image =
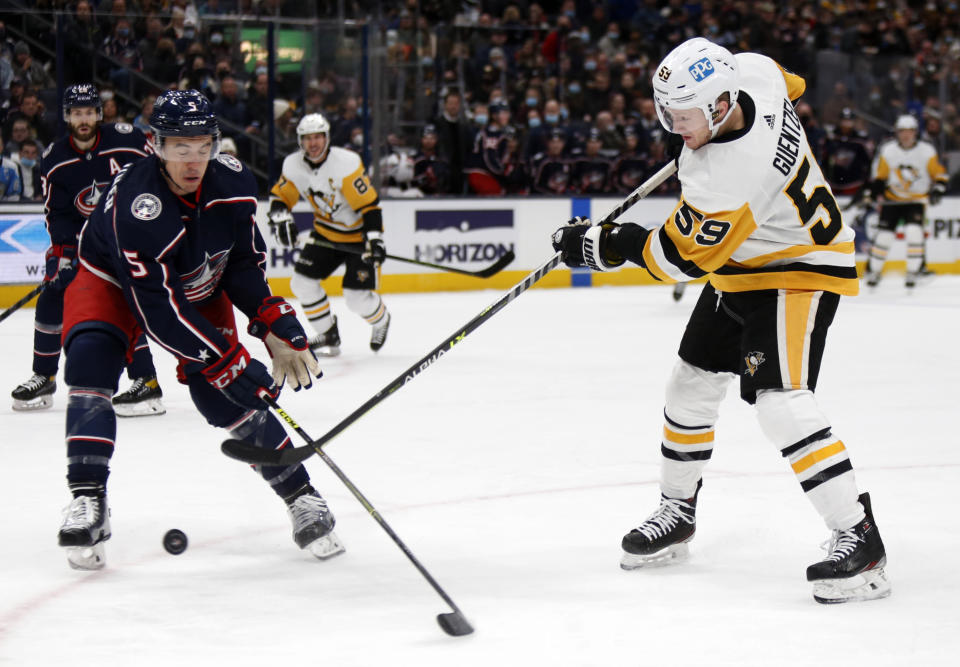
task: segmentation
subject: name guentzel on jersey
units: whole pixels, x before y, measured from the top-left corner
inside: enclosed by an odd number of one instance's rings
[[[802,130],[802,126],[793,106],[789,99],[783,99],[783,120],[781,132],[776,147],[776,154],[772,163],[773,167],[785,176],[789,175],[800,154],[800,138]]]

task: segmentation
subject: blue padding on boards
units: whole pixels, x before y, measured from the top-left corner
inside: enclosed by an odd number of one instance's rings
[[[582,268],[571,268],[571,287],[592,287],[592,271],[588,268],[584,267]],[[579,216],[585,218],[589,218],[591,214],[591,200],[588,198],[576,198],[571,198],[571,218]]]

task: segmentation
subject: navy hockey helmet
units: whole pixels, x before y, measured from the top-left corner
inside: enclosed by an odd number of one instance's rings
[[[192,89],[167,91],[156,99],[149,121],[153,136],[156,153],[163,159],[177,159],[173,156],[165,155],[163,150],[166,139],[172,137],[194,137],[211,136],[213,143],[209,156],[212,160],[219,154],[220,132],[217,117],[208,99],[198,91]]]
[[[98,112],[98,118],[102,120],[102,104],[99,92],[96,86],[90,83],[69,85],[64,91],[62,103],[64,116],[64,119],[67,120],[70,108],[95,108]]]

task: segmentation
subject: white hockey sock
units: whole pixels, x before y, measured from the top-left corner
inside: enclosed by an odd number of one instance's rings
[[[878,273],[882,271],[886,259],[895,237],[894,231],[882,229],[877,231],[876,237],[872,240],[867,266],[868,272]]]
[[[661,446],[661,473],[660,486],[662,494],[671,498],[688,498],[693,496],[704,469],[711,456],[714,442],[714,425],[717,419],[719,407],[731,378],[730,374],[712,373],[695,367],[681,360],[675,365],[667,386],[664,414],[665,421]]]
[[[854,475],[847,451],[842,441],[832,434],[829,422],[819,409],[813,394],[808,390],[764,390],[759,392],[756,404],[759,423],[766,436],[774,443],[789,462],[803,490],[830,529],[846,529],[863,519],[864,511],[857,500],[858,494]]]
[[[291,290],[301,303],[306,317],[317,334],[322,334],[328,331],[334,324],[328,297],[320,282],[294,272],[290,284]]]
[[[387,315],[387,309],[379,294],[371,290],[360,290],[344,288],[344,298],[349,309],[363,318],[371,325],[376,325],[382,321]]]
[[[906,224],[904,227],[904,233],[907,246],[907,252],[906,269],[908,273],[917,273],[920,269],[924,256],[924,236],[923,227],[918,224]]]

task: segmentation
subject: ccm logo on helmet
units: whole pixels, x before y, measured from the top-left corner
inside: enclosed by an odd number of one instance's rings
[[[688,69],[695,81],[701,81],[713,74],[715,70],[713,64],[709,58],[705,57],[692,64]]]

